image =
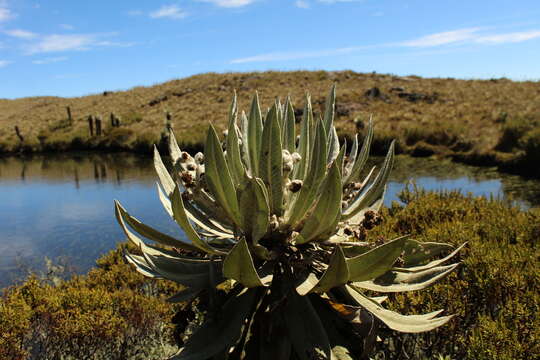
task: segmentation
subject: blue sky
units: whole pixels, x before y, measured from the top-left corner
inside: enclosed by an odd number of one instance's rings
[[[14,98],[39,95],[78,96],[109,90],[127,89],[139,85],[148,85],[210,71],[215,72],[314,69],[389,73],[401,75],[413,74],[428,77],[480,78],[507,77],[518,80],[540,79],[540,0],[442,1],[414,0],[220,0],[145,1],[0,0],[0,98]]]

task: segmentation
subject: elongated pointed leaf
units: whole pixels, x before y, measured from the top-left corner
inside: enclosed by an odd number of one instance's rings
[[[259,156],[261,147],[263,126],[261,111],[260,109],[258,93],[256,92],[254,96],[252,101],[251,108],[248,120],[247,134],[247,138],[243,141],[247,141],[249,153],[249,158],[251,166],[251,172],[253,176],[259,176]]]
[[[319,293],[323,293],[328,291],[335,287],[342,285],[347,283],[350,276],[348,267],[346,259],[344,254],[340,246],[337,246],[331,258],[328,269],[324,273],[318,282],[318,284],[313,288],[312,292]]]
[[[405,244],[403,257],[404,261],[404,267],[416,266],[422,264],[428,260],[454,248],[452,245],[444,243],[426,242],[420,242],[412,239],[408,239]]]
[[[161,279],[164,277],[156,271],[152,269],[150,265],[144,260],[144,257],[131,254],[126,252],[124,255],[125,259],[131,264],[134,265],[136,270],[144,276],[156,279]]]
[[[388,272],[375,280],[371,281],[354,282],[352,285],[365,289],[382,292],[396,292],[420,290],[432,285],[439,280],[447,275],[456,268],[460,264],[454,264],[452,265],[436,267],[418,272],[405,272],[394,270]]]
[[[431,330],[443,325],[450,320],[453,316],[447,316],[428,319],[416,316],[410,316],[402,315],[384,308],[375,302],[366,297],[357,290],[350,286],[345,286],[348,292],[359,305],[363,307],[384,323],[391,329],[407,333],[417,333]]]
[[[219,316],[210,318],[190,337],[183,348],[180,353],[171,358],[171,360],[207,360],[215,355],[228,350],[236,341],[240,337],[243,324],[250,313],[256,297],[256,290],[249,290],[231,298],[224,304]]]
[[[358,181],[359,177],[368,158],[372,140],[373,138],[373,122],[371,116],[369,120],[368,131],[363,141],[363,143],[360,152],[356,157],[356,160],[348,177],[345,183],[349,183]]]
[[[284,310],[284,318],[286,322],[293,348],[297,356],[301,360],[326,359],[330,360],[332,357],[330,344],[324,327],[318,315],[307,296],[302,296],[292,293],[287,298],[287,303]]]
[[[318,201],[313,211],[306,220],[305,224],[295,242],[300,244],[308,242],[318,238],[321,234],[325,234],[330,230],[335,230],[335,220],[341,212],[341,203],[342,189],[340,172],[336,163],[333,163],[322,187]],[[332,225],[333,229],[329,229]]]
[[[143,251],[143,255],[154,271],[157,271],[160,275],[169,280],[174,281],[185,286],[200,289],[205,289],[210,287],[211,285],[208,265],[204,263],[185,263],[177,259],[155,256],[148,254]]]
[[[241,133],[242,143],[240,148],[242,161],[246,170],[249,175],[254,176],[250,159],[250,154],[249,135],[248,131],[249,127],[248,122],[248,118],[243,110],[240,117]]]
[[[343,184],[346,184],[349,178],[355,164],[358,151],[358,134],[355,134],[351,150],[347,159],[344,172],[343,173],[342,180]]]
[[[265,192],[264,185],[260,179],[256,178],[245,178],[239,192],[239,201],[242,220],[242,228],[246,236],[253,244],[257,244],[260,239],[264,236],[268,229],[270,213],[270,209],[268,201],[268,197]]]
[[[161,184],[167,195],[170,195],[174,189],[175,185],[176,185],[173,179],[170,175],[166,168],[156,147],[154,145],[154,163],[155,169],[160,180]]]
[[[206,154],[205,159],[205,178],[211,193],[233,223],[239,226],[239,214],[238,201],[236,197],[236,190],[227,164],[224,157],[218,137],[214,128],[210,126],[207,136],[205,147]]]
[[[270,212],[278,216],[282,216],[283,206],[283,167],[281,137],[281,132],[277,116],[277,107],[275,104],[271,109],[265,122],[262,136],[261,153],[259,169],[260,178],[263,180],[268,190],[270,203]]]
[[[291,178],[303,180],[306,176],[306,171],[311,161],[313,142],[312,144],[313,116],[311,104],[310,95],[306,94],[305,104],[303,112],[303,117],[301,125],[301,130],[299,142],[297,150],[301,157],[301,159],[295,167]],[[325,144],[326,146],[326,139]]]
[[[298,279],[297,277],[298,282],[295,287],[296,291],[299,295],[304,296],[312,291],[314,287],[318,284],[319,280],[315,274],[311,272],[310,272],[298,275]]]
[[[336,158],[335,157],[335,161],[337,165],[341,175],[341,179],[343,178],[343,174],[345,170],[345,164],[344,159],[345,161],[345,155],[347,148],[347,144],[346,140],[345,140]]]
[[[299,220],[303,219],[307,211],[314,201],[319,191],[319,187],[323,179],[326,172],[326,137],[322,123],[318,122],[317,124],[315,140],[309,168],[309,174],[304,181],[304,184],[299,192],[294,194],[292,206],[289,206],[285,215],[285,221],[293,227]]]
[[[242,238],[233,248],[226,257],[223,263],[223,275],[227,278],[233,279],[239,282],[243,285],[249,288],[269,285],[263,283],[256,270],[245,238]]]
[[[163,233],[141,222],[136,218],[132,216],[123,208],[119,202],[114,202],[120,214],[127,224],[141,235],[151,240],[165,245],[174,247],[178,245],[183,242],[182,241]],[[188,245],[193,250],[197,249]]]
[[[175,164],[180,160],[181,156],[181,150],[178,145],[175,135],[172,129],[173,128],[169,128],[169,132],[168,134],[169,136],[168,141],[169,153],[172,159],[173,163],[174,164]]]
[[[333,84],[328,95],[326,99],[325,106],[324,119],[323,117],[325,130],[327,135],[330,136],[330,132],[332,131],[334,119],[335,109],[336,90],[336,86],[337,85]]]
[[[343,218],[346,219],[350,218],[355,215],[364,208],[373,205],[381,196],[384,192],[387,181],[394,162],[394,146],[395,142],[393,141],[390,146],[389,150],[382,167],[374,181],[366,190],[361,192],[353,201],[349,207],[343,212]]]
[[[178,187],[178,185],[174,190],[171,196],[171,202],[173,213],[174,218],[178,225],[183,229],[187,236],[192,242],[194,246],[203,251],[210,254],[223,254],[223,252],[216,249],[212,247],[202,240],[197,233],[193,228],[188,219],[183,202],[182,196]]]
[[[440,265],[448,261],[456,255],[467,243],[464,243],[448,255],[443,258],[436,260],[430,262],[424,265],[418,266],[407,267],[403,267],[395,268],[395,270],[406,272],[417,272],[426,270],[431,269]]]
[[[191,221],[200,228],[208,233],[208,237],[214,237],[220,239],[226,239],[231,238],[234,236],[232,232],[214,219],[209,215],[205,213],[197,207],[192,204],[189,201],[184,203],[185,211],[190,221]],[[174,216],[170,199],[165,195],[160,185],[157,184],[158,195],[161,203],[166,211],[174,221]]]
[[[340,150],[339,139],[337,135],[336,128],[332,127],[329,132],[328,137],[329,143],[327,151],[327,164],[331,164],[335,159],[338,155]]]
[[[229,108],[229,123],[228,127],[230,128],[232,124],[236,124],[238,111],[237,104],[237,97],[236,90],[234,90],[234,91],[230,107]]]
[[[283,132],[283,148],[288,150],[291,154],[296,151],[296,135],[295,120],[294,109],[290,97],[287,97],[285,104],[284,121],[284,125],[282,130]]]
[[[137,219],[133,217],[123,208],[119,202],[115,200],[115,212],[116,218],[128,239],[138,247],[144,246],[144,241],[127,228],[126,223],[128,223],[135,231],[151,240],[158,242],[164,245],[180,248],[189,251],[198,251],[197,247],[181,241],[160,232],[142,223]]]
[[[390,270],[402,251],[407,236],[403,236],[373,249],[365,253],[353,258],[347,259],[347,264],[349,268],[350,276],[350,281],[363,281],[375,279]]]
[[[242,162],[236,123],[231,120],[226,141],[227,152],[226,155],[226,160],[231,173],[231,176],[236,187],[238,187],[244,176],[245,170]]]

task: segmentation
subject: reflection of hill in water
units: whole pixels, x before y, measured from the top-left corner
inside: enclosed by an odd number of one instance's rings
[[[54,154],[33,156],[26,158],[12,157],[0,158],[0,180],[5,181],[25,181],[47,183],[59,183],[74,182],[77,187],[83,182],[107,182],[121,184],[123,180],[136,179],[140,182],[152,182],[156,180],[151,158],[125,153],[101,154],[81,153],[79,154]]]

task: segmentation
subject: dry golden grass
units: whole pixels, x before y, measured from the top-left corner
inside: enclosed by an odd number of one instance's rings
[[[365,121],[372,113],[376,122],[375,152],[382,152],[390,138],[398,138],[398,150],[420,156],[437,154],[469,162],[511,166],[523,163],[523,151],[518,138],[512,146],[500,145],[509,122],[518,122],[526,128],[522,135],[540,123],[540,82],[515,82],[505,79],[480,80],[432,79],[351,72],[297,71],[292,72],[234,73],[221,74],[209,73],[171,81],[149,87],[137,87],[130,90],[73,98],[39,97],[0,101],[0,152],[79,149],[116,149],[148,151],[154,142],[158,142],[164,126],[165,111],[170,111],[173,116],[172,124],[179,140],[185,146],[200,146],[209,122],[213,122],[220,129],[225,127],[229,101],[235,88],[238,94],[240,109],[246,109],[255,90],[259,91],[263,108],[268,107],[276,97],[290,94],[297,108],[302,108],[304,92],[310,91],[316,112],[320,112],[324,98],[331,84],[335,82],[338,87],[337,128],[341,136],[349,136],[357,130],[353,119],[359,117]],[[90,115],[102,115],[106,134],[100,138],[90,138],[86,118]],[[112,111],[121,118],[121,128],[110,129],[109,115]],[[365,92],[374,87],[380,88],[382,97],[366,97]],[[65,124],[67,106],[71,107],[75,123],[69,126]],[[417,101],[411,101],[399,92],[426,95]],[[17,124],[24,138],[22,144],[13,130]]]

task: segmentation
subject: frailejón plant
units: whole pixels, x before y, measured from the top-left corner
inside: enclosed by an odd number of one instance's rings
[[[116,202],[116,216],[128,239],[140,248],[142,255],[126,254],[127,260],[146,276],[173,280],[185,286],[184,290],[168,300],[175,302],[191,301],[199,297],[209,304],[206,320],[188,340],[174,359],[192,360],[221,359],[363,359],[375,343],[377,326],[384,324],[394,330],[411,333],[427,331],[443,325],[452,316],[438,316],[442,310],[422,315],[400,315],[381,306],[386,297],[371,297],[372,292],[388,293],[423,289],[451,272],[458,264],[443,265],[460,250],[455,250],[445,257],[438,256],[453,247],[440,243],[421,243],[404,236],[389,241],[365,242],[365,233],[377,220],[388,177],[394,161],[394,146],[393,142],[379,172],[364,171],[373,134],[372,122],[360,148],[357,136],[347,156],[346,144],[340,146],[334,125],[335,87],[327,98],[324,116],[315,122],[309,96],[307,97],[297,138],[294,111],[289,97],[283,105],[278,100],[264,115],[260,110],[258,96],[254,97],[249,114],[242,113],[238,118],[236,95],[230,108],[228,130],[222,142],[212,125],[208,131],[204,154],[189,155],[179,149],[173,133],[168,134],[173,171],[169,173],[156,149],[154,160],[159,179],[158,194],[165,209],[184,231],[191,243],[185,243],[141,223]],[[136,233],[161,245],[146,244]],[[225,282],[229,291],[224,295],[220,289]]]

